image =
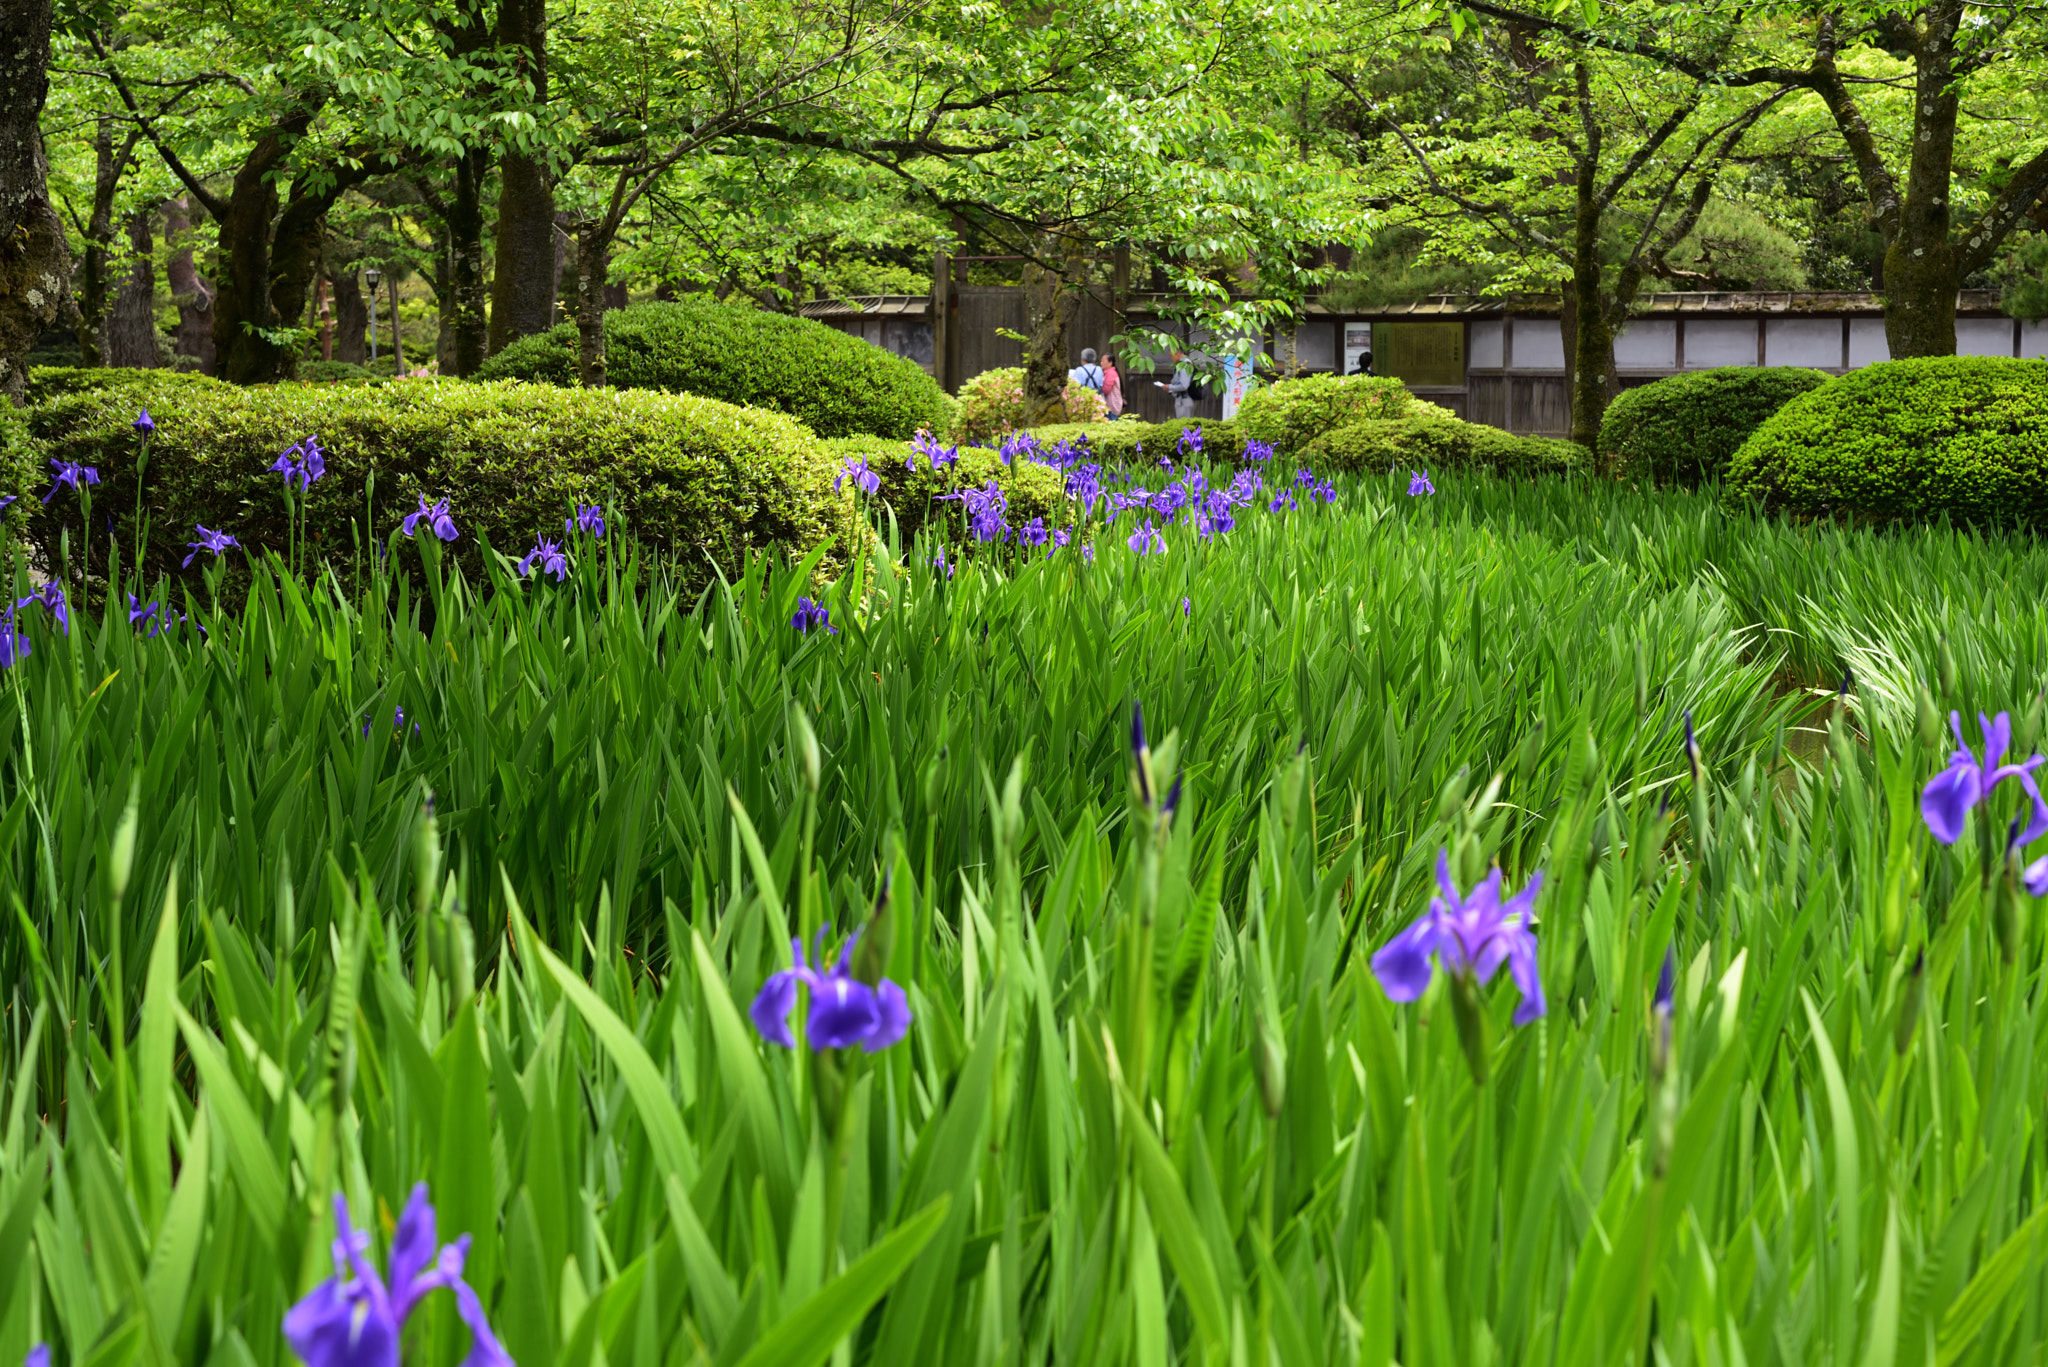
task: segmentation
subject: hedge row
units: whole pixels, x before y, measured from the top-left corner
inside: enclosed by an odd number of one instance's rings
[[[1498,473],[1525,476],[1569,474],[1586,468],[1585,449],[1567,440],[1513,435],[1500,429],[1447,417],[1416,415],[1405,417],[1357,422],[1330,432],[1310,443],[1298,459],[1319,473],[1370,473],[1391,470],[1448,470],[1490,468]]]
[[[1937,357],[1886,362],[1849,373],[1792,400],[1761,424],[1728,463],[1726,486],[1729,497],[1802,516],[1845,515],[1874,522],[1942,518],[1979,526],[2048,529],[2048,362],[1994,357]]]
[[[417,379],[373,387],[295,385],[242,389],[225,386],[162,386],[149,395],[156,427],[141,491],[150,526],[143,567],[148,575],[178,574],[196,523],[231,533],[246,547],[285,550],[289,541],[281,477],[267,469],[283,449],[314,433],[325,451],[326,473],[305,498],[308,540],[315,553],[347,562],[358,548],[385,542],[422,498],[449,498],[462,537],[448,549],[473,574],[483,567],[484,544],[517,557],[540,534],[556,535],[577,503],[604,503],[615,522],[672,554],[685,574],[706,583],[716,568],[734,575],[749,550],[774,545],[805,550],[831,536],[843,550],[861,534],[852,499],[833,492],[834,461],[810,433],[789,417],[688,396]],[[92,533],[99,547],[110,516],[119,545],[130,546],[136,493],[135,389],[119,386],[69,395],[24,411],[39,471],[34,498],[47,491],[49,458],[96,466]],[[46,564],[54,564],[64,530],[78,543],[79,499],[66,489],[47,505],[24,498],[27,531]]]
[[[900,535],[905,541],[929,526],[943,527],[954,540],[964,539],[966,519],[960,501],[941,497],[964,487],[984,487],[992,481],[1002,490],[1008,507],[1007,522],[1015,528],[1041,516],[1049,528],[1067,521],[1064,473],[1048,465],[1025,459],[1005,464],[994,449],[966,446],[959,448],[957,461],[936,472],[922,454],[912,461],[910,444],[874,438],[843,438],[822,443],[833,458],[835,481],[849,459],[864,461],[882,482],[875,496],[893,512]]]
[[[1235,419],[1244,436],[1274,445],[1281,455],[1296,455],[1320,437],[1358,422],[1421,415],[1450,416],[1447,410],[1412,396],[1397,379],[1384,377],[1319,375],[1280,381],[1254,390],[1245,397]]]
[[[767,313],[748,306],[691,301],[647,303],[604,314],[606,378],[610,388],[657,390],[694,395],[789,414],[825,438],[864,435],[908,439],[919,430],[944,431],[951,427],[956,407],[918,364],[812,320]],[[514,341],[486,362],[475,378],[484,381],[512,379],[568,387],[577,385],[579,338],[574,323],[565,323],[548,332]]]
[[[1671,377],[1619,394],[1604,415],[1597,446],[1605,466],[1618,476],[1692,487],[1719,479],[1731,457],[1757,427],[1793,399],[1828,382],[1828,374],[1802,367],[1724,367]]]

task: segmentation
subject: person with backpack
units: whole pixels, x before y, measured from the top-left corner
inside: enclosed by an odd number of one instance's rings
[[[1206,388],[1201,379],[1195,375],[1186,353],[1177,348],[1170,353],[1175,366],[1170,382],[1155,381],[1155,387],[1164,389],[1173,397],[1175,420],[1194,418],[1196,403],[1206,397]]]
[[[1084,348],[1081,354],[1081,364],[1068,371],[1069,381],[1101,394],[1105,386],[1104,371],[1098,363],[1097,352],[1091,348]]]

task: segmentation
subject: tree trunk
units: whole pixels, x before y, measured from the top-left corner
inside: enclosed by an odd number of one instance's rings
[[[1063,269],[1050,269],[1035,260],[1025,263],[1024,290],[1030,330],[1025,356],[1024,413],[1028,427],[1066,422],[1067,330],[1074,310],[1075,292],[1066,287],[1067,277],[1080,265],[1077,247],[1048,232],[1041,234],[1035,245],[1040,260],[1058,259]]]
[[[261,383],[278,379],[283,371],[282,350],[267,334],[274,325],[269,306],[271,226],[280,201],[273,176],[287,149],[283,132],[264,133],[237,171],[219,228],[223,275],[213,311],[213,337],[219,378],[238,384]],[[288,132],[304,131],[302,121]]]
[[[156,368],[162,365],[155,317],[156,295],[154,245],[149,210],[132,215],[129,228],[130,263],[115,295],[104,328],[105,364],[113,367]]]
[[[407,370],[399,313],[398,274],[396,270],[390,270],[386,276],[389,286],[389,322],[393,355],[395,364],[394,376],[403,377]]]
[[[547,168],[540,158],[509,150],[501,159],[495,258],[488,349],[492,354],[516,338],[548,331],[552,324],[560,277],[560,259],[555,240],[553,189]],[[515,63],[533,85],[532,100],[537,109],[548,99],[545,41],[545,0],[500,0],[497,39],[501,46],[515,50]]]
[[[455,191],[448,216],[449,258],[452,291],[448,302],[454,326],[454,375],[469,376],[481,366],[487,354],[488,326],[486,312],[488,293],[483,270],[484,182],[488,167],[488,155],[480,149],[467,150],[456,159]]]
[[[597,388],[607,384],[604,348],[603,319],[610,235],[602,222],[584,222],[577,225],[576,248],[577,289],[577,324],[579,336],[579,380],[584,387]]]
[[[1598,167],[1590,158],[1581,158],[1576,177],[1576,209],[1574,227],[1573,277],[1570,285],[1568,342],[1572,368],[1571,439],[1591,452],[1596,450],[1598,436],[1609,399],[1608,377],[1612,364],[1612,334],[1602,296],[1604,268],[1598,256],[1602,211],[1596,196]]]
[[[194,358],[203,372],[211,374],[216,370],[211,321],[213,290],[197,272],[190,237],[189,202],[182,197],[167,202],[165,232],[171,252],[167,262],[167,281],[180,316],[173,338],[173,355]]]
[[[441,374],[456,375],[457,355],[457,329],[455,311],[454,271],[451,247],[445,243],[438,243],[435,258],[434,286],[438,329],[435,349],[436,361]]]
[[[47,194],[47,166],[38,119],[47,97],[51,26],[51,0],[9,0],[0,7],[0,132],[0,393],[20,405],[25,391],[27,356],[36,339],[59,315],[72,267],[63,225]]]
[[[1885,327],[1892,358],[1953,355],[1956,350],[1956,312],[1960,279],[1956,249],[1951,241],[1949,204],[1958,103],[1952,69],[1952,46],[1933,30],[1945,22],[1941,9],[1928,15],[1929,32],[1916,65],[1915,133],[1897,228],[1885,252]]]
[[[334,309],[334,344],[333,359],[358,365],[367,362],[367,345],[368,309],[361,289],[359,275],[353,271],[342,271],[329,276]]]
[[[95,173],[91,211],[82,235],[84,244],[74,295],[78,311],[77,335],[82,365],[89,368],[105,366],[104,331],[110,295],[114,234],[112,207],[119,176],[110,117],[98,118],[93,142]]]
[[[334,358],[333,316],[328,282],[324,271],[316,277],[314,289],[314,316],[317,329],[320,358],[323,362],[332,362]]]

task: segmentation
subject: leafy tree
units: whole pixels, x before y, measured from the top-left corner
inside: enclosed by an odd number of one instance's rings
[[[1484,18],[1637,57],[1712,88],[1789,87],[1810,93],[1826,110],[1849,154],[1872,222],[1882,237],[1887,340],[1894,358],[1954,353],[1956,295],[1964,280],[1992,265],[2013,233],[2029,227],[2029,217],[2048,195],[2048,64],[2043,63],[2044,19],[2035,6],[1978,6],[1963,0],[1862,0],[1852,5],[1806,3],[1760,9],[1688,9],[1635,0],[1608,9],[1574,0],[1519,6],[1487,0],[1465,0],[1456,8],[1461,21]],[[1970,106],[1998,110],[2003,128],[1964,117]]]
[[[1612,343],[1647,279],[1669,271],[1669,257],[1695,231],[1731,154],[1784,93],[1722,92],[1634,59],[1596,53],[1572,43],[1498,31],[1452,48],[1452,66],[1467,75],[1455,102],[1379,100],[1356,74],[1334,63],[1327,70],[1406,152],[1419,200],[1392,216],[1428,225],[1435,255],[1494,267],[1493,289],[1542,288],[1558,277],[1566,282],[1564,325],[1572,378],[1573,439],[1592,450],[1608,400],[1617,392]]]

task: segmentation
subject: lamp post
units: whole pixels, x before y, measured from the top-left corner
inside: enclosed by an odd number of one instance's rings
[[[377,290],[382,278],[382,272],[375,267],[365,268],[364,277],[368,287],[369,317],[369,343],[370,359],[373,363],[377,358],[376,310]]]

